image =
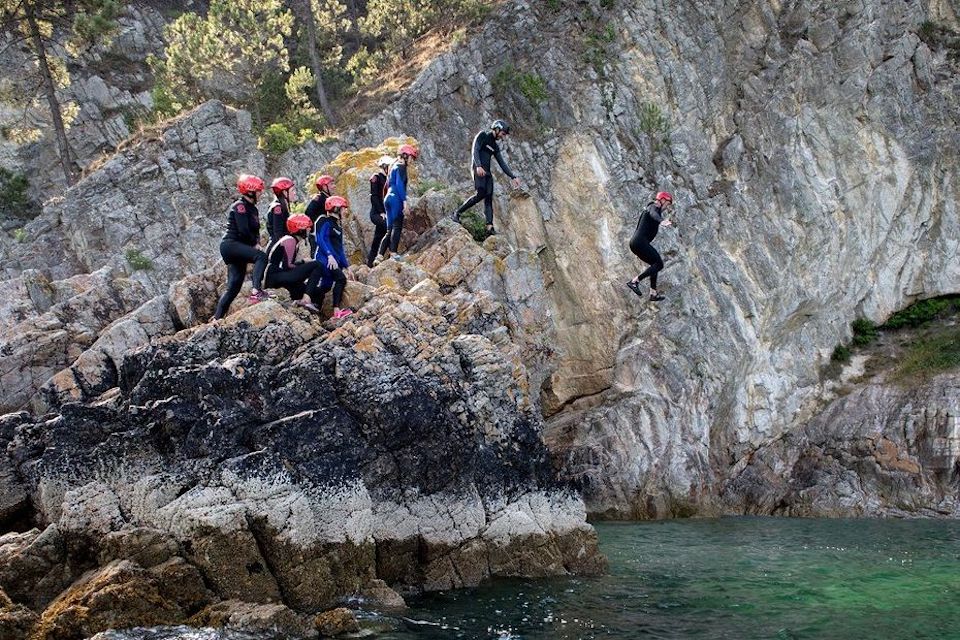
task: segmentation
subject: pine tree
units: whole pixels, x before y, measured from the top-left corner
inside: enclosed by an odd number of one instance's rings
[[[293,16],[279,0],[212,0],[206,17],[190,12],[182,15],[165,29],[167,44],[164,60],[151,61],[163,89],[176,101],[191,105],[208,98],[216,98],[251,110],[258,126],[263,126],[263,97],[259,90],[263,80],[289,72],[289,55],[284,41],[291,35]]]
[[[63,1],[41,0],[0,0],[0,31],[2,48],[17,47],[28,54],[28,63],[13,76],[2,78],[0,89],[6,97],[22,107],[24,111],[22,133],[31,128],[30,111],[44,101],[54,132],[64,176],[69,186],[76,182],[76,173],[66,134],[71,107],[61,103],[56,92],[70,84],[66,64],[66,56],[78,54],[82,47],[108,34],[114,29],[120,6],[116,0],[81,0]]]

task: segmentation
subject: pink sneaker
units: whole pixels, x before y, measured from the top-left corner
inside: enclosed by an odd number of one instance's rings
[[[345,308],[333,314],[333,320],[339,320],[353,314],[352,310],[348,308]]]
[[[261,290],[256,293],[251,293],[248,297],[248,303],[252,305],[269,299],[270,296],[265,290]]]

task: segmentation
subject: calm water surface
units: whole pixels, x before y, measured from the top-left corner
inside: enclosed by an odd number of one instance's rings
[[[487,639],[632,639],[636,638],[827,639],[877,639],[960,638],[960,521],[805,520],[757,518],[597,525],[602,549],[610,561],[610,574],[599,578],[501,581],[482,588],[436,594],[411,601],[408,621],[366,615],[364,622],[382,640]],[[99,635],[98,640],[200,640],[253,638],[249,636],[167,629]]]

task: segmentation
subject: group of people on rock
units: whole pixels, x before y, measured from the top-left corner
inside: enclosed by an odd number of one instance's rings
[[[253,264],[250,303],[257,303],[272,297],[266,289],[285,288],[296,305],[318,314],[326,295],[332,288],[333,320],[351,315],[352,310],[341,306],[347,279],[353,277],[344,248],[342,223],[350,208],[346,198],[334,194],[335,180],[331,175],[321,175],[314,181],[317,192],[308,203],[304,213],[290,214],[290,205],[298,200],[294,180],[280,176],[270,183],[274,196],[267,213],[268,244],[265,251],[261,247],[258,202],[265,189],[265,182],[257,176],[242,174],[237,181],[238,198],[228,209],[226,230],[220,245],[220,253],[227,267],[227,286],[217,305],[213,320],[223,319],[241,289],[248,265]],[[402,144],[395,158],[386,154],[377,161],[378,170],[370,177],[370,221],[374,226],[373,239],[366,257],[368,267],[389,256],[403,261],[399,248],[406,208],[409,165],[419,157],[419,151],[414,145]],[[517,189],[521,182],[507,164],[498,143],[510,134],[510,125],[499,119],[474,137],[471,150],[471,170],[476,194],[467,199],[450,217],[459,224],[461,215],[483,200],[487,235],[496,234],[493,222],[493,181],[491,162],[494,158]],[[671,226],[665,214],[674,201],[670,193],[659,192],[643,211],[630,244],[631,251],[650,266],[626,285],[641,297],[640,280],[650,277],[650,301],[663,300],[657,291],[657,275],[665,263],[651,244],[660,226]],[[300,254],[304,244],[308,247],[306,258]]]

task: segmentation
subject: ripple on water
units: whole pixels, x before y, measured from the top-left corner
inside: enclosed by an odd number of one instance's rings
[[[412,600],[408,617],[439,624],[411,629],[397,621],[377,617],[379,640],[499,639],[524,640],[732,639],[833,640],[868,637],[888,640],[960,637],[960,523],[949,521],[806,520],[761,518],[730,519],[599,525],[597,529],[611,568],[609,575],[597,578],[500,581],[482,588],[433,594]],[[159,631],[97,636],[97,640],[252,640],[250,635],[210,635],[218,632],[184,630],[161,636]]]

